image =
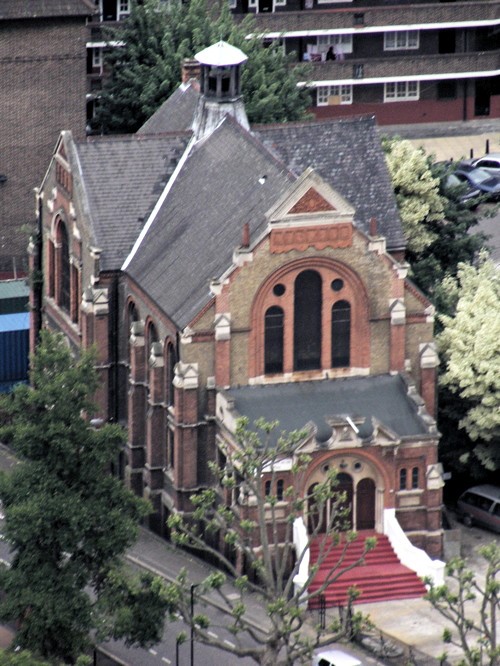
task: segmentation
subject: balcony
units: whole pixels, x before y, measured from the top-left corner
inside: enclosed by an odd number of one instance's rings
[[[448,74],[452,76],[440,78],[460,78],[470,76],[474,73],[500,72],[500,50],[486,52],[470,53],[462,53],[416,56],[410,53],[405,57],[387,57],[357,59],[349,56],[343,61],[314,62],[310,64],[312,70],[311,81],[328,81],[333,82],[354,79],[369,82],[379,82],[385,80],[394,80],[394,76],[406,80],[413,76],[422,79],[440,74]]]
[[[500,0],[480,0],[472,2],[431,3],[406,5],[370,7],[369,2],[361,9],[325,9],[320,6],[316,9],[290,12],[284,11],[254,15],[260,31],[286,36],[290,33],[296,33],[296,36],[305,36],[312,31],[339,30],[369,31],[374,32],[377,27],[382,31],[389,26],[410,25],[415,29],[429,24],[447,24],[447,27],[458,27],[462,24],[500,25]],[[363,13],[363,23],[355,22],[355,14]]]

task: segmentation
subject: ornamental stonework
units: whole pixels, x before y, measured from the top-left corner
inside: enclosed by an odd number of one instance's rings
[[[336,209],[327,201],[313,188],[309,188],[308,190],[292,208],[288,212],[288,214],[294,214],[309,213],[330,211],[334,211]]]
[[[293,250],[303,251],[312,246],[318,250],[322,250],[328,247],[339,248],[344,248],[352,246],[352,223],[341,223],[341,224],[317,226],[310,228],[298,228],[276,229],[272,230],[270,237],[270,250],[273,254],[286,252]]]

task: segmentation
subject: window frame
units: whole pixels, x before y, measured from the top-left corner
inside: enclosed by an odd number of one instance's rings
[[[388,82],[384,83],[384,103],[408,101],[418,101],[420,98],[420,81],[398,81],[396,82]],[[389,92],[389,87],[393,87],[393,92]],[[409,89],[414,87],[415,89],[414,93]],[[401,89],[402,94],[398,93]]]
[[[420,47],[420,30],[402,30],[400,31],[388,31],[384,32],[384,51],[397,51],[418,50]]]
[[[340,97],[340,105],[351,105],[353,102],[353,88],[352,84],[340,84],[342,85],[324,86],[318,86],[316,89],[317,92],[316,97],[316,106],[329,106],[328,100],[330,96]],[[324,97],[324,93],[319,91],[327,91],[328,94]],[[320,96],[324,98],[320,101]]]

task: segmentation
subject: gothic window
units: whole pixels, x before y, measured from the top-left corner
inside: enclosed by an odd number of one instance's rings
[[[321,367],[321,321],[322,299],[322,282],[321,277],[316,271],[306,270],[299,274],[295,281],[294,308],[294,370],[306,370],[317,369]]]
[[[284,321],[284,314],[282,308],[276,306],[272,306],[266,311],[265,316],[265,368],[264,370],[266,374],[283,372],[283,343]]]
[[[335,303],[332,308],[331,332],[332,358],[331,364],[332,368],[347,367],[350,365],[350,343],[351,321],[351,305],[346,301],[342,300]]]
[[[58,304],[63,309],[68,312],[70,311],[71,299],[71,282],[70,259],[70,253],[68,233],[65,224],[61,223],[58,228],[59,258],[59,277]]]

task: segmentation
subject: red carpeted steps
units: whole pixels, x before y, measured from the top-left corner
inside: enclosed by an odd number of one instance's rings
[[[364,603],[400,599],[416,598],[425,595],[426,588],[416,573],[400,563],[386,535],[364,532],[359,532],[357,540],[348,545],[346,553],[341,569],[356,561],[361,556],[366,536],[374,536],[377,541],[376,547],[365,556],[365,563],[357,566],[342,575],[325,589],[324,594],[326,608],[346,604],[348,588],[355,586],[361,593],[354,603]],[[344,546],[340,545],[331,549],[323,561],[317,574],[309,588],[309,592],[313,592],[319,588],[331,569],[338,563]],[[321,539],[311,544],[311,566],[318,560]],[[316,607],[319,603],[314,599],[312,606]]]

